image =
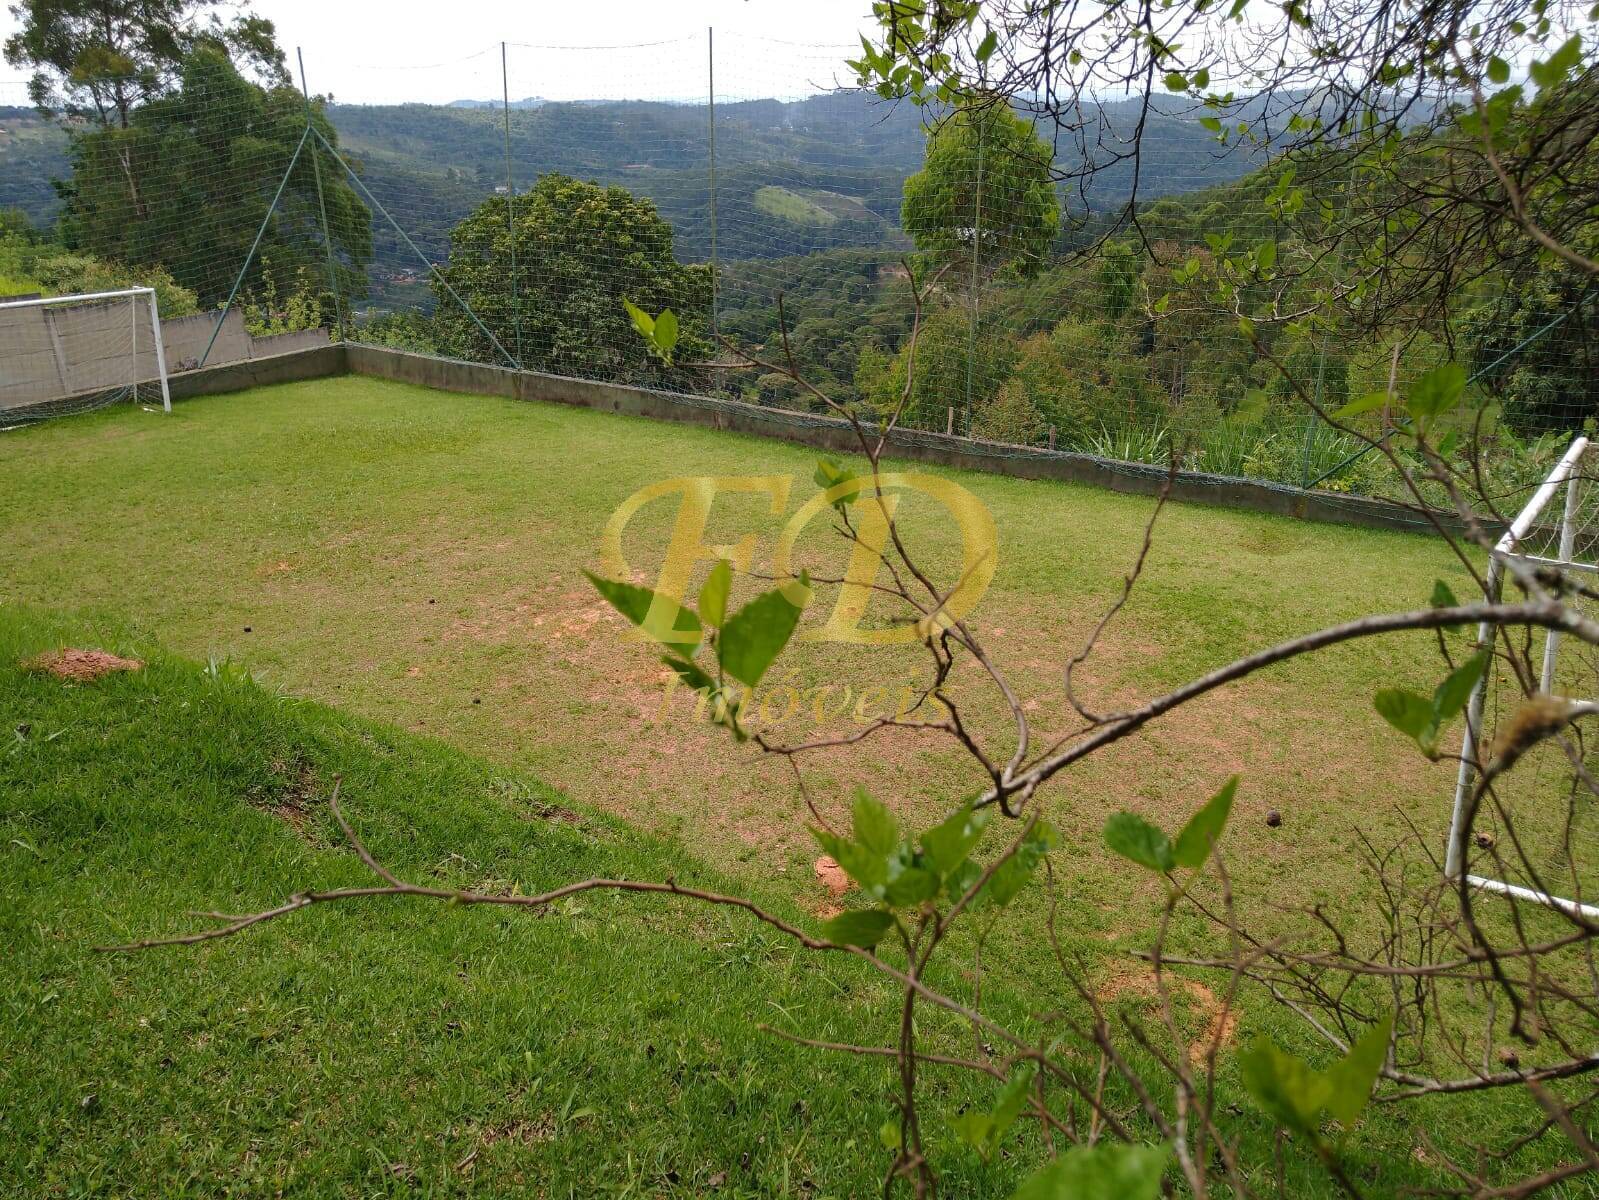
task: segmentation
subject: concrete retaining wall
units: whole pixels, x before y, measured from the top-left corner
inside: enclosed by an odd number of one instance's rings
[[[449,360],[352,343],[347,348],[348,371],[450,391],[558,403],[784,439],[840,453],[858,453],[859,443],[845,420],[813,414]],[[1144,464],[1120,463],[1080,454],[982,441],[902,429],[889,436],[889,453],[898,458],[1018,477],[1082,483],[1126,493],[1157,495],[1165,485],[1166,470]],[[1179,472],[1171,491],[1175,500],[1256,511],[1306,520],[1410,531],[1433,531],[1426,518],[1388,501],[1191,472]],[[1459,530],[1459,521],[1450,514],[1438,514],[1446,527]]]

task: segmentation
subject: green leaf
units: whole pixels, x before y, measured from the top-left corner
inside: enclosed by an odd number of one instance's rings
[[[1222,121],[1218,118],[1209,116],[1199,117],[1199,123],[1206,129],[1216,134],[1220,134],[1222,130]]]
[[[1266,1114],[1291,1131],[1319,1139],[1319,1115],[1331,1096],[1333,1084],[1301,1061],[1283,1051],[1262,1034],[1237,1057],[1242,1084],[1253,1100]]]
[[[1486,649],[1473,656],[1452,672],[1438,686],[1432,698],[1436,721],[1441,724],[1459,714],[1465,707],[1474,688],[1483,675],[1488,665],[1490,656]]]
[[[1231,810],[1238,783],[1236,774],[1189,820],[1173,843],[1172,852],[1177,865],[1188,868],[1198,868],[1205,862],[1213,847],[1219,840]]]
[[[801,614],[801,608],[791,602],[782,588],[762,594],[725,622],[717,646],[718,657],[724,671],[749,687],[755,687],[791,637]]]
[[[874,898],[882,899],[888,880],[888,866],[887,859],[848,839],[838,837],[822,829],[813,828],[813,834],[826,853],[830,855],[853,881]]]
[[[1457,363],[1447,363],[1424,374],[1411,388],[1406,406],[1411,415],[1418,418],[1433,417],[1449,410],[1459,401],[1466,383],[1465,367]]]
[[[894,925],[894,916],[886,910],[873,909],[847,911],[823,923],[820,934],[827,940],[838,944],[870,948],[875,946]]]
[[[701,639],[701,626],[694,613],[681,607],[672,599],[651,589],[624,582],[605,579],[585,570],[585,575],[602,596],[630,621],[656,640],[669,645],[694,647]]]
[[[1547,59],[1541,62],[1533,61],[1529,66],[1529,75],[1541,91],[1555,87],[1564,82],[1574,67],[1579,66],[1582,49],[1582,38],[1580,34],[1574,34]]]
[[[1171,871],[1177,865],[1172,844],[1165,833],[1134,813],[1119,812],[1109,818],[1105,827],[1104,835],[1107,846],[1116,853],[1152,870],[1163,872]]]
[[[1149,1146],[1103,1141],[1091,1146],[1082,1145],[1071,1147],[1052,1162],[1023,1182],[1013,1195],[1011,1200],[1151,1200],[1159,1194],[1162,1176],[1171,1153],[1170,1145]]]
[[[999,1143],[1017,1119],[1026,1103],[1027,1093],[1033,1078],[1033,1069],[1028,1065],[1021,1068],[1004,1088],[994,1109],[990,1112],[973,1109],[954,1118],[951,1123],[964,1141],[978,1151],[985,1161],[991,1158]]]
[[[1430,699],[1404,689],[1383,689],[1374,695],[1374,708],[1392,726],[1413,739],[1430,756],[1434,753],[1438,724],[1434,707]]]
[[[678,320],[674,312],[669,308],[662,311],[655,320],[653,341],[663,355],[669,356],[676,344],[679,334]]]
[[[879,1140],[885,1149],[897,1152],[903,1145],[901,1125],[898,1121],[890,1118],[879,1127],[878,1134]]]
[[[731,586],[732,570],[730,562],[726,558],[718,560],[702,588],[699,597],[699,616],[706,625],[719,628],[723,623],[726,612],[726,605]]]
[[[944,894],[953,901],[964,895],[976,884],[982,873],[981,868],[975,863],[968,859],[946,875],[944,881]]]
[[[1181,92],[1186,90],[1188,86],[1187,76],[1179,72],[1173,71],[1166,74],[1164,78],[1164,84],[1168,91]]]
[[[1491,57],[1487,66],[1487,75],[1491,82],[1498,85],[1504,84],[1509,80],[1510,70],[1508,63],[1503,59],[1497,56]]]
[[[984,888],[983,897],[989,903],[1003,907],[1009,903],[1029,880],[1040,862],[1057,841],[1056,830],[1046,822],[1038,821],[1031,834],[1018,848],[1014,854],[993,872]]]
[[[1374,1085],[1386,1057],[1394,1022],[1394,1014],[1390,1010],[1385,1017],[1365,1033],[1351,1048],[1349,1053],[1324,1074],[1330,1089],[1324,1108],[1347,1129],[1351,1127],[1368,1102]]]
[[[852,812],[853,828],[856,841],[867,850],[885,858],[894,852],[899,843],[899,831],[897,819],[886,806],[872,797],[862,787],[856,787]]]
[[[1344,420],[1383,408],[1392,399],[1387,391],[1375,391],[1367,394],[1343,406],[1331,414],[1332,420]]]
[[[992,55],[997,47],[998,36],[996,31],[990,29],[977,47],[976,57],[979,61],[986,62]]]
[[[1452,590],[1443,580],[1436,580],[1429,602],[1431,607],[1440,608],[1450,608],[1457,607],[1459,602]]]
[[[940,877],[932,871],[916,866],[909,866],[892,875],[884,891],[884,900],[893,907],[914,907],[937,895],[940,885]]]
[[[817,467],[813,474],[813,480],[823,491],[828,491],[842,484],[856,480],[856,474],[846,469],[835,460],[827,458],[817,460]],[[844,492],[832,502],[835,509],[842,511],[859,499],[859,490]]]
[[[991,809],[974,809],[969,801],[943,822],[922,835],[921,846],[931,867],[942,876],[947,876],[963,863],[982,836],[991,815]]]
[[[1274,240],[1269,240],[1260,243],[1256,248],[1255,257],[1258,268],[1262,271],[1268,271],[1274,266],[1278,256],[1278,246]]]
[[[624,298],[623,304],[636,330],[648,340],[654,341],[655,331],[655,320],[647,313],[628,300]]]

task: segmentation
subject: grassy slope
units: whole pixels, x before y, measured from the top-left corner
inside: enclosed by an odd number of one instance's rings
[[[885,1080],[880,1064],[846,1060],[799,1072],[796,1049],[752,1028],[758,1019],[826,1026],[818,1011],[844,987],[877,994],[845,963],[830,985],[744,919],[595,893],[544,917],[394,903],[313,911],[225,943],[127,956],[95,955],[89,945],[193,926],[184,910],[264,906],[295,886],[370,883],[320,803],[341,774],[350,816],[376,851],[406,874],[463,885],[540,887],[593,873],[718,882],[707,871],[599,816],[574,817],[546,787],[487,767],[446,747],[272,694],[225,670],[219,678],[159,657],[145,672],[76,687],[17,670],[18,657],[84,634],[0,608],[0,795],[0,935],[9,961],[0,1028],[0,1190],[9,1195],[252,1195],[601,1194],[628,1184],[691,1196],[725,1172],[728,1193],[795,1194],[807,1180],[833,1196],[872,1190],[880,1152],[863,1149]],[[972,1162],[951,1165],[970,1188],[982,1174]],[[293,824],[278,812],[304,804]]]
[[[437,1192],[469,1184],[452,1166],[479,1145],[474,1186],[601,1192],[634,1181],[693,1192],[719,1171],[758,1194],[859,1193],[877,1170],[870,1129],[886,1110],[880,1073],[791,1052],[749,1028],[766,1015],[822,1037],[887,1034],[857,1023],[880,994],[856,977],[839,990],[739,923],[585,899],[560,922],[394,910],[312,914],[247,940],[164,958],[99,959],[88,943],[172,926],[180,909],[269,902],[290,882],[347,882],[360,874],[315,815],[308,840],[263,811],[308,766],[318,789],[342,770],[360,826],[405,870],[533,886],[603,868],[656,876],[726,870],[787,912],[812,907],[808,844],[783,777],[684,720],[650,728],[637,715],[660,698],[646,652],[621,642],[576,579],[607,513],[625,494],[670,472],[810,471],[806,452],[756,439],[347,379],[184,404],[170,417],[113,411],[0,439],[0,538],[10,598],[75,612],[58,628],[7,614],[0,663],[4,724],[34,727],[5,751],[5,935],[24,952],[3,1029],[10,1155],[0,1172],[36,1191],[215,1189],[224,1177],[263,1195],[292,1167],[303,1191],[400,1188],[384,1164],[402,1161]],[[1067,943],[1094,956],[1136,943],[1150,906],[1122,871],[1105,872],[1095,836],[1107,809],[1128,804],[1167,820],[1226,769],[1247,770],[1233,841],[1235,873],[1283,900],[1342,897],[1354,884],[1351,813],[1380,837],[1394,799],[1440,805],[1446,792],[1385,741],[1366,709],[1375,682],[1422,667],[1425,645],[1397,643],[1298,667],[1084,773],[1050,811],[1075,839],[1062,849]],[[1417,540],[1184,507],[1170,513],[1145,591],[1090,680],[1099,695],[1149,689],[1270,638],[1376,604],[1409,603],[1446,564]],[[1149,502],[1080,489],[960,475],[996,512],[1002,568],[978,621],[1047,720],[1059,701],[1053,663],[1114,588]],[[313,707],[198,683],[169,663],[145,678],[65,690],[10,670],[20,653],[66,641],[124,644],[236,655],[290,690],[441,735],[495,764]],[[918,822],[964,781],[941,755],[890,743],[868,758],[822,763],[824,803],[861,776]],[[1036,905],[990,945],[990,998],[1036,991],[1049,967],[1022,944],[1036,929]],[[814,648],[800,654],[800,676],[886,681],[909,662],[891,652]],[[1412,1128],[1371,1124],[1354,1151],[1385,1187],[1414,1179]],[[530,766],[572,794],[584,827],[527,817],[549,794],[521,777]],[[1451,1134],[1526,1123],[1518,1097],[1473,1105]],[[959,1191],[998,1193],[1007,1171],[977,1179],[975,1161],[940,1149]],[[586,812],[586,800],[678,839],[654,844]],[[645,515],[627,549],[640,564],[668,518]],[[953,549],[949,534],[912,511],[906,521],[938,554]],[[1257,817],[1269,805],[1288,811],[1290,835],[1267,835]],[[720,537],[740,534],[750,513],[733,503]],[[1289,1029],[1257,1009],[1241,1031]],[[947,1115],[962,1094],[940,1083],[932,1102]],[[1362,769],[1323,760],[1335,748]]]

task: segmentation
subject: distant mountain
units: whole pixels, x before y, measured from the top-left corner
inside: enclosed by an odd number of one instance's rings
[[[449,103],[444,107],[471,109],[503,109],[505,103],[500,100],[483,100],[461,99]],[[549,102],[536,96],[522,99],[510,101],[510,108],[516,109],[537,108]]]
[[[717,254],[725,260],[778,258],[842,248],[896,250],[908,244],[897,226],[903,181],[921,167],[926,139],[922,112],[911,104],[885,102],[868,93],[838,91],[788,103],[771,99],[717,104],[715,220]],[[679,257],[700,261],[710,256],[713,209],[710,181],[709,116],[705,105],[644,101],[553,102],[530,96],[513,104],[510,123],[511,178],[518,192],[551,170],[622,187],[653,200],[675,230]],[[372,192],[432,262],[445,260],[450,229],[485,198],[507,188],[504,115],[493,101],[462,100],[448,105],[334,105],[328,110],[344,148]],[[1195,118],[1172,103],[1147,114],[1138,187],[1141,200],[1190,191],[1237,179],[1258,163],[1260,157],[1221,151]],[[0,207],[19,206],[35,221],[49,221],[60,203],[49,181],[67,174],[65,133],[27,109],[0,109]],[[420,262],[385,220],[375,215],[374,300],[413,293]],[[1107,164],[1085,199],[1092,209],[1119,207],[1134,186],[1132,163]],[[1127,135],[1138,115],[1133,102],[1102,105],[1096,117],[1108,127],[1107,144]],[[1074,147],[1063,137],[1057,151],[1063,169]]]

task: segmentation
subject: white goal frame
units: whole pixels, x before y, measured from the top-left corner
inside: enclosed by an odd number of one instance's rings
[[[1599,564],[1574,560],[1581,466],[1591,447],[1588,438],[1577,437],[1491,551],[1485,591],[1489,602],[1498,602],[1506,564],[1599,574]],[[1492,668],[1491,664],[1470,692],[1446,852],[1445,873],[1450,880],[1459,880],[1466,867],[1468,830],[1465,825],[1480,740],[1485,696]],[[1479,890],[1547,906],[1590,920],[1599,918],[1599,908],[1493,878],[1466,874],[1466,882]],[[1564,485],[1565,495],[1556,558],[1525,553],[1521,545]],[[1547,631],[1539,689],[1547,695],[1553,687],[1560,635],[1553,629]],[[1498,632],[1490,621],[1479,624],[1477,642],[1481,647],[1491,646]]]
[[[137,362],[140,298],[148,298],[149,323],[162,397],[163,412],[171,413],[171,396],[156,292],[153,287],[135,287],[125,289],[0,302],[0,310],[63,306],[128,297],[130,313],[130,385],[137,389]]]

